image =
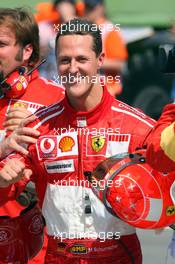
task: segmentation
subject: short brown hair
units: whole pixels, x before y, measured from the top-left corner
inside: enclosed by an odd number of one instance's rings
[[[31,44],[33,48],[33,51],[31,56],[29,60],[29,65],[31,66],[35,65],[38,61],[40,56],[39,51],[39,31],[38,26],[36,22],[32,13],[25,8],[13,8],[15,9],[9,8],[0,8],[0,25],[5,25],[13,31],[16,37],[16,43],[23,47],[24,47],[28,44]]]
[[[88,35],[92,36],[93,42],[93,46],[92,48],[96,55],[96,57],[98,57],[102,51],[102,43],[101,32],[97,26],[96,26],[94,30],[94,24],[90,23],[88,20],[79,18],[74,18],[66,23],[61,25],[57,34],[56,38],[55,51],[57,51],[58,41],[58,40],[61,36],[72,35]],[[71,30],[71,28],[73,25],[74,30]]]

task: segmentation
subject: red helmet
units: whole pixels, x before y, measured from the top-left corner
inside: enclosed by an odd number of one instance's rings
[[[140,228],[154,229],[172,225],[175,221],[175,173],[161,173],[153,169],[145,162],[144,151],[138,153],[127,155],[123,158],[119,158],[116,156],[110,158],[98,165],[92,176],[92,188],[97,196],[102,200],[108,210],[124,221],[133,226]],[[100,182],[103,178],[103,185],[106,188],[101,188]],[[94,187],[94,182],[96,183],[96,187]]]

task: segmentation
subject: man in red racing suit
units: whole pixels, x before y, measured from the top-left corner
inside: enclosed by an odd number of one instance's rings
[[[38,109],[43,106],[45,106],[60,100],[64,97],[64,90],[51,81],[46,80],[45,78],[39,77],[39,72],[36,70],[32,73],[31,78],[25,93],[19,98],[13,99],[5,97],[0,100],[0,104],[1,108],[0,113],[0,128],[1,128],[0,132],[1,140],[5,137],[6,131],[3,126],[3,124],[8,114],[8,110],[12,107],[16,108],[23,107],[29,111],[29,112],[34,113]],[[19,204],[15,199],[6,203],[0,206],[0,216],[7,215],[13,217],[18,216],[20,212],[25,208]],[[41,250],[40,254],[28,263],[41,263],[44,258],[45,250]],[[45,238],[45,248],[46,246],[46,236]]]
[[[103,264],[109,263],[142,264],[142,258],[140,245],[134,228],[109,213],[93,192],[89,180],[91,173],[101,161],[110,156],[121,153],[133,152],[138,147],[142,148],[147,144],[147,140],[155,122],[141,112],[115,99],[109,94],[105,85],[97,78],[97,84],[89,84],[86,80],[82,83],[77,79],[80,73],[98,77],[97,71],[100,65],[104,55],[101,50],[98,54],[92,48],[94,39],[98,40],[97,46],[101,47],[100,31],[94,33],[91,28],[91,24],[78,18],[68,22],[74,25],[85,23],[89,30],[81,35],[79,31],[69,35],[69,31],[64,31],[66,35],[58,36],[57,42],[58,48],[57,52],[58,68],[62,77],[70,74],[75,77],[74,82],[66,82],[66,96],[61,102],[37,111],[37,119],[28,126],[38,129],[40,134],[36,144],[28,145],[29,157],[24,157],[18,154],[11,155],[12,159],[17,158],[34,172],[32,178],[35,183],[42,211],[46,221],[48,237],[48,245],[45,263],[50,264],[54,263],[91,264],[99,262]],[[14,183],[15,179],[7,179],[9,159],[1,161],[0,181],[1,191],[1,201],[14,198],[21,190],[28,180],[24,177]]]
[[[17,69],[20,66],[25,66],[25,70],[29,70],[29,63],[33,62],[35,66],[39,58],[39,42],[38,27],[31,14],[27,13],[26,10],[20,9],[1,9],[0,14],[0,26],[1,30],[0,41],[5,44],[0,46],[0,60],[2,60],[0,71],[2,72],[7,81],[10,79],[11,89],[4,93],[4,97],[0,99],[0,141],[2,142],[7,135],[9,130],[13,130],[12,125],[14,125],[13,121],[17,121],[17,118],[22,119],[23,112],[28,115],[33,113],[41,107],[45,106],[63,99],[64,95],[64,89],[51,81],[49,81],[39,76],[38,70],[34,70],[28,77],[28,84],[24,91],[21,94],[21,89],[14,89],[13,83],[15,80],[16,75],[20,75]],[[1,205],[0,210],[0,216],[4,216],[17,217],[24,208],[19,203],[14,200]],[[31,57],[27,60],[23,58],[20,60],[16,58],[16,53],[21,46],[25,49],[24,44],[31,40]],[[17,32],[21,28],[21,24],[23,25],[23,29],[27,32],[27,42],[23,31],[23,38],[19,40],[21,32]],[[13,41],[19,43],[17,47],[13,45]],[[16,72],[14,80],[12,76]],[[19,26],[17,27],[13,27],[14,24]],[[35,38],[33,38],[33,34],[35,34]],[[41,261],[41,257],[40,259],[37,261]]]
[[[148,142],[147,156],[147,160],[152,167],[160,171],[166,172],[173,171],[175,170],[175,104],[169,104],[164,107],[163,112],[156,125],[152,132],[149,143]]]
[[[146,138],[149,134],[155,122],[142,113],[127,105],[116,100],[107,92],[106,87],[104,87],[103,97],[100,104],[92,111],[86,113],[80,112],[76,112],[69,104],[66,97],[62,102],[49,107],[44,110],[39,110],[37,114],[38,119],[31,125],[39,130],[41,134],[36,146],[32,145],[29,147],[30,159],[25,158],[26,163],[36,171],[39,172],[34,180],[41,204],[43,214],[46,220],[49,238],[49,242],[47,258],[47,263],[62,263],[56,261],[57,255],[62,258],[74,258],[68,263],[73,263],[75,257],[75,264],[78,256],[82,257],[81,252],[74,252],[73,249],[78,245],[88,251],[93,248],[88,254],[84,254],[83,258],[96,256],[102,259],[103,263],[107,263],[104,256],[111,256],[110,263],[122,263],[117,261],[118,259],[124,263],[129,263],[131,256],[124,253],[126,249],[119,242],[120,240],[126,244],[137,263],[141,263],[140,250],[134,228],[109,214],[105,208],[93,193],[88,182],[88,176],[90,172],[94,170],[97,164],[109,156],[126,152],[132,152],[138,147],[143,147],[146,143]],[[16,189],[15,186],[6,190],[1,189],[4,198],[7,194],[9,198],[21,191],[17,183]],[[98,239],[93,240],[94,236],[103,239],[109,235],[112,236],[102,244]],[[119,240],[109,239],[116,235],[122,236]],[[78,239],[82,237],[87,236],[86,240]]]

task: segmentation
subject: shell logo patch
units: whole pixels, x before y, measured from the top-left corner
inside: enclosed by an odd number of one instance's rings
[[[75,142],[73,138],[69,136],[66,136],[62,138],[59,143],[59,147],[61,150],[61,152],[67,152],[72,151],[72,149],[75,144]]]

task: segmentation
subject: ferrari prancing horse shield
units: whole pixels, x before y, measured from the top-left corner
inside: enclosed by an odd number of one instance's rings
[[[95,152],[99,152],[103,147],[105,143],[105,137],[103,136],[95,136],[93,137],[92,138],[92,148]]]

